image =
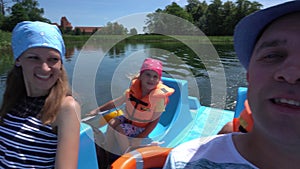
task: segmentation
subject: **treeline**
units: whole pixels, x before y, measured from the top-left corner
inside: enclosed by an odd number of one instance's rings
[[[63,34],[76,35],[90,35],[96,33],[100,35],[136,35],[138,34],[136,29],[134,28],[133,28],[128,31],[129,30],[122,25],[117,22],[109,22],[104,26],[100,28],[102,29],[95,28],[92,33],[87,33],[83,31],[82,31],[78,28],[75,27],[74,30],[68,29],[60,28]]]
[[[179,34],[184,33],[181,29],[190,29],[185,27],[182,22],[176,23],[179,19],[174,19],[161,14],[168,14],[182,18],[187,21],[194,25],[207,35],[212,36],[216,36],[233,35],[234,28],[237,23],[245,16],[262,8],[262,4],[255,1],[251,2],[247,0],[237,0],[236,2],[228,1],[224,3],[220,0],[214,0],[208,5],[205,0],[201,2],[198,0],[187,0],[188,4],[184,7],[180,7],[177,3],[174,2],[163,9],[157,9],[154,13],[147,15],[148,19],[144,31],[148,33],[153,33],[160,32],[168,34]]]
[[[187,0],[187,5],[183,7],[174,2],[162,9],[158,9],[153,13],[149,14],[143,31],[150,34],[154,33],[163,34],[186,34],[181,30],[188,30],[184,32],[193,32],[193,30],[189,31],[190,27],[175,19],[170,19],[170,17],[166,17],[166,15],[175,16],[180,18],[194,25],[208,36],[217,36],[232,35],[236,24],[237,24],[240,19],[249,14],[262,8],[262,4],[255,1],[252,2],[247,0],[237,0],[234,2],[228,0],[224,3],[220,0],[212,0],[209,5],[206,1],[192,0]],[[15,4],[11,6],[8,6],[8,1],[0,0],[0,30],[11,32],[15,25],[19,22],[25,20],[51,22],[49,19],[43,17],[44,12],[44,8],[39,8],[39,4],[37,0],[10,0]],[[130,34],[135,35],[138,31],[134,28],[128,31],[123,25],[116,23],[109,23],[98,33],[103,34],[112,34],[119,35]],[[62,30],[63,33],[78,35],[84,34],[78,30]]]
[[[123,25],[116,22],[108,22],[106,25],[99,30],[98,29],[97,34],[104,35],[129,35],[127,34],[133,35],[137,35],[138,32],[137,31],[135,28],[133,28],[129,30],[123,26]]]
[[[8,1],[0,0],[0,30],[8,32],[11,32],[15,25],[20,22],[25,20],[36,21],[41,21],[49,23],[51,23],[51,21],[43,16],[44,14],[44,9],[39,7],[39,4],[37,0],[14,0]],[[132,35],[136,35],[138,31],[134,28],[133,28],[129,30],[123,26],[123,25],[116,22],[112,23],[108,21],[107,25],[103,26],[101,30],[98,31],[97,30],[97,28],[93,33],[97,31],[97,33],[101,34],[110,35],[126,35],[128,34]],[[80,29],[76,29],[72,30],[68,28],[60,28],[62,32],[62,33],[66,34],[75,35],[83,35],[87,34],[85,32],[81,32]],[[10,3],[14,3],[14,5],[10,6],[8,4]]]

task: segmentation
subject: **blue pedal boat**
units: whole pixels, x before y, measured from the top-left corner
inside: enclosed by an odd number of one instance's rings
[[[168,106],[167,104],[166,110],[162,115],[158,124],[155,128],[149,135],[149,140],[154,141],[161,142],[161,147],[165,147],[172,148],[187,141],[201,137],[216,135],[221,128],[235,117],[238,117],[239,113],[243,110],[247,92],[247,88],[243,87],[239,87],[236,103],[236,107],[235,111],[226,110],[204,106],[202,106],[197,98],[188,95],[188,82],[184,80],[162,77],[162,80],[164,84],[175,89],[175,92],[170,96]],[[94,139],[94,135],[92,127],[87,123],[81,121],[80,144],[78,164],[78,169],[98,169],[98,164]],[[104,133],[106,130],[107,124],[99,128],[99,130]]]

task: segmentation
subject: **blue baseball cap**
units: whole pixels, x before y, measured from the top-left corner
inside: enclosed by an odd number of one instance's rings
[[[256,43],[263,30],[272,22],[278,18],[284,15],[291,13],[300,11],[300,0],[290,1],[264,9],[260,10],[249,15],[244,18],[236,25],[234,33],[234,45],[235,51],[242,65],[247,69],[248,69],[249,64],[252,53]]]
[[[65,47],[61,32],[57,26],[43,22],[37,21],[25,21],[18,23],[13,30],[12,35],[12,45],[13,55],[15,60],[19,58],[27,49],[35,47],[43,47],[55,49],[59,52],[61,56],[61,60],[63,61],[65,57]]]

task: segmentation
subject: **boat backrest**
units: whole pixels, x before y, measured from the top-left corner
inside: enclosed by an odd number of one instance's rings
[[[176,80],[172,78],[170,78],[162,77],[162,79],[163,83],[169,87],[173,88],[175,90],[173,94],[169,97],[169,101],[166,107],[166,109],[165,111],[162,115],[159,123],[163,125],[163,126],[167,126],[170,124],[174,117],[176,112],[177,108],[179,105],[181,98],[181,90],[179,86],[180,86],[180,81]]]
[[[241,112],[244,108],[244,102],[247,98],[247,92],[248,88],[246,87],[240,87],[238,88],[237,99],[235,111],[234,118],[239,117],[239,116]]]
[[[92,127],[87,124],[83,123],[81,123],[80,130],[80,141],[79,150],[78,165],[78,169],[98,169],[98,163],[97,159],[96,150],[94,139],[94,134],[92,128]]]

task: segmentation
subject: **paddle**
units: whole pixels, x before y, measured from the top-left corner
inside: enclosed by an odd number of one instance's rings
[[[106,115],[106,114],[111,112],[111,110],[107,110],[105,111],[101,111],[96,114],[92,116],[84,117],[86,118],[81,119],[81,122],[86,122],[98,116],[98,115],[102,115],[102,116]]]

